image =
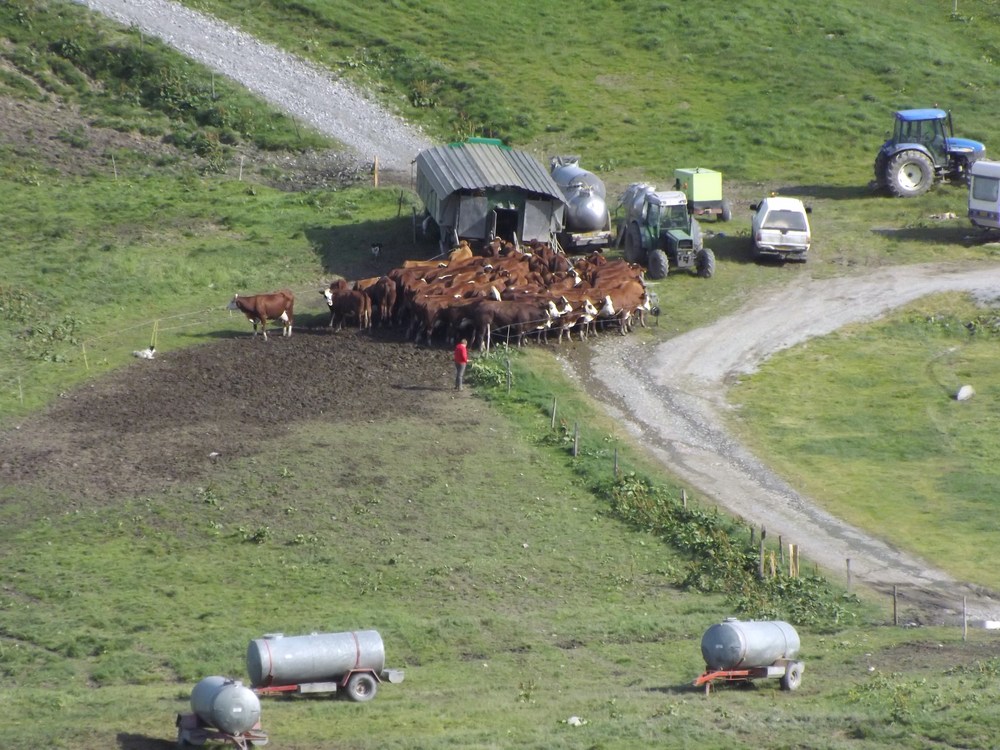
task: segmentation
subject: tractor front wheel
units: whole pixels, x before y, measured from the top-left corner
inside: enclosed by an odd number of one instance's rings
[[[697,276],[704,278],[710,278],[714,275],[715,267],[715,259],[714,252],[709,248],[704,248],[697,253],[695,261]]]
[[[934,168],[928,156],[919,151],[912,150],[898,153],[890,159],[886,168],[886,175],[885,180],[890,192],[897,197],[912,197],[920,195],[928,191],[933,184],[934,176]]]
[[[630,224],[625,231],[624,246],[624,255],[626,260],[630,263],[642,263],[644,259],[644,253],[642,247],[642,243],[641,234],[639,228],[636,224]]]
[[[665,278],[668,274],[669,263],[665,252],[661,249],[654,249],[649,252],[648,263],[648,273],[650,278],[656,280]]]

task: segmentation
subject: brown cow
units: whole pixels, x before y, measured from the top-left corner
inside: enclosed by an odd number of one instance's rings
[[[333,328],[336,323],[336,330],[340,330],[346,320],[357,320],[358,327],[364,329],[371,327],[371,300],[365,292],[354,290],[336,290],[327,288],[321,292],[326,299],[330,311],[329,326]]]
[[[228,306],[228,310],[241,310],[252,323],[255,337],[259,323],[265,342],[267,338],[266,327],[268,320],[282,320],[283,336],[292,336],[294,297],[292,292],[287,290],[277,292],[247,296],[235,295]]]
[[[390,325],[393,319],[396,304],[397,288],[396,283],[387,276],[381,276],[377,282],[364,290],[372,302],[373,321],[382,326]]]

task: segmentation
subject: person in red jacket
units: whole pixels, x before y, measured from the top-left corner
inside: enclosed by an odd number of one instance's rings
[[[468,361],[467,340],[463,338],[456,345],[454,351],[455,375],[455,390],[462,391],[464,372]]]

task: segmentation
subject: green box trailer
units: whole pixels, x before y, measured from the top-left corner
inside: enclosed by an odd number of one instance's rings
[[[712,214],[722,221],[729,221],[733,215],[729,201],[723,197],[722,186],[722,176],[720,172],[705,168],[683,168],[675,170],[675,189],[684,193],[687,197],[689,213],[700,216]]]

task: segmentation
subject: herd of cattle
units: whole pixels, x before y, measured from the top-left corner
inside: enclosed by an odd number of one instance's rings
[[[530,336],[544,342],[557,333],[559,342],[575,333],[582,339],[608,325],[624,335],[637,323],[644,326],[646,312],[657,313],[645,285],[642,267],[619,260],[609,260],[599,253],[573,260],[544,243],[533,243],[520,248],[495,242],[485,248],[486,255],[477,255],[464,243],[442,260],[408,261],[383,276],[350,282],[341,278],[322,291],[328,306],[330,327],[406,326],[407,338],[430,345],[436,341],[451,344],[464,337],[472,347],[487,351],[497,339],[520,346]],[[242,311],[253,325],[255,335],[259,326],[266,340],[267,321],[281,322],[284,335],[292,335],[294,296],[289,290],[269,294],[234,297],[228,309]]]

